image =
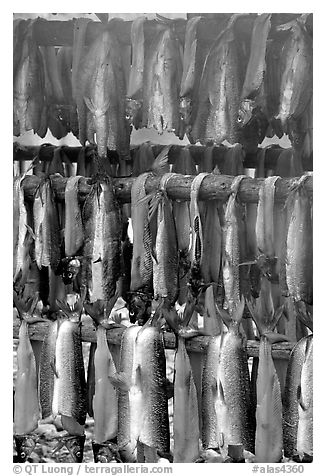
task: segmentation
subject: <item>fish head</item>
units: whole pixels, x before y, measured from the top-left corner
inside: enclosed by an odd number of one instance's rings
[[[65,285],[71,284],[77,276],[80,270],[81,266],[81,261],[82,257],[76,256],[74,257],[69,257],[63,258],[60,262],[58,269],[58,273],[62,276],[62,279]]]
[[[150,317],[151,311],[151,300],[152,298],[150,294],[139,292],[132,292],[130,300],[130,321],[134,324],[137,320],[139,325],[144,325]]]
[[[17,453],[17,462],[23,463],[27,461],[27,459],[35,448],[38,438],[34,435],[14,435],[15,444]]]
[[[137,116],[138,115],[142,105],[140,100],[131,99],[127,98],[125,104],[125,116],[130,126],[133,124]]]
[[[250,121],[253,116],[253,112],[255,105],[254,101],[250,99],[242,99],[241,103],[239,108],[237,121],[238,125],[242,127],[246,125]]]
[[[63,436],[62,441],[68,450],[74,462],[82,462],[83,458],[84,447],[85,439],[85,435],[80,435],[78,436],[70,436],[64,437]]]
[[[116,462],[121,463],[122,461],[120,455],[118,446],[114,442],[98,444],[98,443],[92,442],[93,453],[94,457],[94,463],[112,463]]]
[[[192,109],[192,102],[190,98],[186,97],[182,97],[181,99],[180,97],[179,107],[179,111],[180,113],[181,119],[186,125],[190,124],[190,121]]]

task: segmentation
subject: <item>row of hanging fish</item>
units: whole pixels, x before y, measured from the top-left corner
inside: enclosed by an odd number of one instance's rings
[[[209,44],[198,37],[198,29],[204,18],[197,16],[187,21],[184,43],[176,33],[174,21],[159,18],[151,35],[146,34],[146,17],[137,18],[131,24],[131,48],[123,45],[116,36],[121,20],[112,19],[91,45],[84,46],[89,19],[80,18],[75,21],[73,47],[38,47],[34,39],[34,26],[40,19],[30,21],[16,20],[14,31],[14,134],[19,135],[30,129],[44,138],[48,126],[55,137],[60,138],[70,131],[77,135],[82,145],[96,142],[100,157],[106,157],[108,149],[117,151],[122,158],[129,157],[130,126],[153,128],[161,134],[165,131],[173,132],[182,139],[186,134],[191,143],[219,144],[224,141],[258,145],[267,136],[288,134],[293,146],[305,157],[310,157],[312,149],[312,39],[305,25],[308,15],[302,15],[287,24],[279,25],[271,38],[271,14],[260,14],[254,20],[250,45],[247,39],[237,37],[237,21],[248,14],[233,14],[218,32],[215,40]]]
[[[260,340],[258,369],[249,373],[245,334],[242,326],[245,301],[243,297],[232,314],[218,307],[219,314],[225,325],[219,334],[210,337],[200,377],[200,387],[195,374],[195,367],[186,349],[184,336],[178,335],[175,355],[173,384],[166,378],[165,357],[162,329],[155,324],[155,314],[143,327],[129,324],[123,332],[119,352],[114,351],[115,345],[107,343],[107,329],[115,327],[105,315],[105,302],[88,303],[72,293],[58,303],[61,312],[59,320],[48,322],[48,330],[42,346],[38,373],[28,330],[30,324],[43,320],[37,296],[26,301],[14,293],[14,300],[21,322],[17,354],[18,364],[14,405],[14,428],[16,445],[20,461],[25,461],[38,442],[34,431],[42,420],[51,421],[59,414],[65,435],[60,438],[56,451],[65,444],[75,462],[82,462],[85,438],[84,427],[87,413],[94,418],[93,450],[95,462],[157,462],[160,457],[175,462],[200,462],[208,452],[215,462],[227,462],[237,447],[238,460],[278,463],[286,459],[309,462],[313,459],[312,333],[302,338],[293,348],[287,368],[283,395],[272,355],[272,343],[287,340],[286,336],[274,331],[283,311],[283,305],[275,310],[271,298],[271,283],[265,278],[259,298],[246,302],[258,329]],[[83,309],[95,322],[97,344],[90,351],[86,384],[80,329],[85,318],[81,319]],[[170,447],[168,399],[173,396],[173,451]],[[312,330],[312,322],[310,318],[306,323]]]
[[[224,308],[233,312],[242,295],[258,297],[262,277],[266,276],[275,286],[274,303],[290,299],[294,302],[298,313],[312,305],[312,204],[305,187],[305,182],[309,174],[304,175],[295,183],[285,204],[273,203],[278,176],[264,178],[260,190],[258,204],[242,204],[237,197],[244,175],[235,176],[230,196],[225,205],[214,200],[204,203],[198,199],[201,183],[211,174],[202,172],[195,176],[191,186],[190,202],[169,201],[166,190],[168,183],[174,173],[197,174],[189,149],[184,150],[170,173],[167,161],[168,150],[167,146],[152,163],[150,172],[141,173],[133,183],[131,193],[131,211],[122,210],[116,199],[111,178],[94,181],[82,207],[78,197],[79,175],[67,178],[65,192],[65,204],[56,202],[49,176],[42,178],[36,190],[33,202],[25,202],[23,186],[24,175],[14,179],[14,242],[13,279],[17,289],[26,287],[26,296],[39,291],[45,304],[49,304],[52,311],[56,310],[55,299],[64,296],[66,285],[87,296],[91,302],[101,298],[108,302],[108,314],[119,297],[123,297],[135,319],[147,318],[153,299],[160,303],[155,316],[166,319],[170,327],[175,327],[175,303],[184,307],[189,320],[197,306],[204,314],[217,299],[224,301]],[[150,175],[160,177],[160,186],[156,193],[146,195],[145,182]],[[234,148],[229,167],[241,168],[238,163],[240,148]],[[212,149],[207,149],[206,164],[211,171]],[[133,232],[132,245],[127,234],[129,215]],[[44,279],[49,283],[45,295],[40,287]],[[219,173],[216,167],[212,173]]]

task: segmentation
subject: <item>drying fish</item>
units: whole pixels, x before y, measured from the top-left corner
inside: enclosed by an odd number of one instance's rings
[[[142,413],[142,399],[141,388],[139,378],[139,370],[136,365],[136,340],[141,327],[137,326],[131,326],[124,331],[122,336],[120,354],[120,364],[119,373],[114,376],[111,380],[118,390],[118,432],[117,439],[119,452],[123,461],[130,462],[137,462],[137,443],[142,423],[141,417]]]
[[[139,441],[144,444],[164,454],[168,454],[170,450],[169,421],[168,412],[168,401],[166,385],[166,366],[162,333],[155,327],[150,326],[148,322],[137,335],[135,363],[137,377],[140,383],[141,392],[140,413],[138,417],[140,422],[140,426]]]
[[[278,29],[283,31],[290,30],[288,38],[284,44],[281,56],[281,70],[280,101],[279,110],[276,119],[280,120],[284,129],[289,118],[298,118],[305,110],[310,100],[312,93],[312,40],[306,30],[301,18],[298,18],[287,24],[279,26]]]
[[[174,403],[173,407],[174,417],[173,421],[174,447],[174,453],[173,462],[176,463],[180,462],[189,463],[195,462],[199,455],[199,418],[198,411],[197,394],[189,359],[185,346],[185,341],[182,337],[178,337],[178,346],[175,358],[174,393]]]
[[[181,84],[180,91],[180,97],[184,97],[189,95],[193,90],[195,82],[196,70],[196,62],[197,40],[197,27],[201,19],[200,15],[187,21],[185,36],[185,44],[183,60],[183,71]]]
[[[272,357],[272,349],[271,344],[275,342],[287,340],[286,336],[273,332],[283,312],[283,305],[274,312],[273,304],[269,302],[270,298],[268,291],[270,285],[266,281],[267,289],[262,285],[261,296],[254,302],[247,302],[249,309],[259,331],[260,335],[260,343],[257,382],[256,432],[255,451],[255,462],[280,462],[282,455],[283,442],[282,425],[282,405],[281,388]]]
[[[75,256],[78,252],[83,244],[83,229],[81,213],[78,198],[78,183],[81,176],[76,176],[67,179],[65,193],[65,252],[66,256]]]
[[[78,115],[80,127],[79,132],[79,138],[83,146],[88,136],[87,130],[90,119],[93,123],[99,155],[102,159],[107,156],[107,148],[117,151],[121,157],[129,157],[129,126],[125,117],[125,100],[126,90],[124,74],[122,67],[121,54],[118,42],[113,33],[106,30],[95,39],[80,63],[78,78],[75,91]],[[89,117],[88,110],[91,114]]]
[[[54,372],[55,376],[52,407],[52,411],[54,415],[61,415],[62,427],[67,430],[69,434],[77,437],[84,435],[84,425],[86,417],[87,404],[86,397],[86,388],[80,329],[80,318],[83,306],[82,299],[79,298],[71,308],[67,301],[57,301],[58,305],[66,317],[60,323],[57,338],[55,352],[55,365]]]
[[[77,90],[76,92],[79,70],[80,72],[80,66],[81,60],[84,54],[86,49],[85,44],[85,40],[87,28],[90,21],[90,19],[86,18],[76,18],[74,22],[73,40],[72,55],[71,74],[72,96],[75,101],[77,101]]]
[[[147,320],[145,316],[147,315],[151,302],[151,297],[153,293],[153,272],[152,249],[152,234],[156,234],[156,223],[150,222],[148,217],[149,205],[149,201],[146,197],[145,185],[148,177],[155,175],[160,175],[168,169],[168,155],[169,147],[165,147],[151,165],[151,172],[144,173],[135,179],[131,191],[131,217],[133,228],[133,250],[131,272],[131,282],[130,289],[132,293],[131,303],[132,311],[134,315],[133,319]],[[143,154],[151,160],[153,153],[149,146],[144,147],[144,144],[141,148]]]
[[[276,260],[276,255],[274,241],[274,223],[273,219],[274,213],[274,202],[275,184],[279,177],[277,176],[266,178],[259,191],[259,198],[257,210],[256,231],[257,246],[258,252],[257,262],[263,274],[269,278],[273,282],[277,281],[275,268]]]
[[[223,228],[223,262],[222,266],[224,287],[225,291],[225,297],[224,308],[229,310],[229,313],[232,314],[234,310],[238,305],[240,301],[240,296],[241,292],[240,287],[240,272],[239,268],[240,260],[240,231],[241,227],[239,223],[240,221],[239,213],[241,212],[241,206],[237,202],[237,195],[241,180],[246,176],[238,175],[233,181],[231,188],[231,194],[226,205],[225,216],[225,224]]]
[[[176,313],[174,309],[174,305],[177,299],[179,290],[178,269],[178,247],[175,223],[172,211],[172,205],[167,196],[166,189],[166,185],[173,174],[168,173],[162,176],[159,189],[152,199],[149,212],[150,216],[150,222],[153,218],[157,220],[157,230],[153,252],[153,281],[154,299],[159,300],[159,304],[154,317],[155,321],[163,317],[167,320],[169,325],[174,329],[175,323]]]
[[[267,40],[271,26],[271,14],[261,14],[255,18],[251,39],[250,55],[246,71],[246,75],[242,89],[238,122],[244,126],[251,120],[252,116],[255,112],[255,108],[261,107],[260,101],[266,69],[266,56]]]
[[[201,268],[203,260],[203,244],[204,240],[203,235],[203,225],[199,207],[198,196],[201,184],[204,179],[209,173],[199,173],[194,179],[191,184],[190,201],[191,231],[191,249],[190,253],[191,257],[191,275],[189,283],[194,297],[197,299],[202,289],[203,284],[204,284],[201,273]]]
[[[251,399],[249,376],[246,348],[246,340],[240,330],[240,325],[245,303],[243,297],[231,315],[222,309],[218,310],[224,322],[228,327],[228,333],[222,334],[219,358],[218,374],[215,392],[215,407],[217,418],[217,423],[220,451],[225,458],[228,450],[228,445],[243,445],[246,450],[254,453],[254,417]]]
[[[298,389],[298,415],[299,417],[298,422],[297,443],[296,447],[300,460],[312,462],[313,452],[313,340],[312,336],[309,342],[307,342],[304,361],[302,367],[300,383]]]
[[[200,83],[199,92],[199,103],[196,117],[191,132],[192,137],[194,141],[198,140],[204,144],[211,142],[219,144],[225,140],[232,144],[238,141],[238,127],[237,122],[240,92],[238,61],[233,26],[229,26],[220,36],[217,42],[207,55]]]
[[[110,379],[116,372],[115,366],[107,341],[106,333],[107,327],[106,321],[102,317],[102,313],[98,313],[96,317],[94,312],[90,310],[91,305],[85,304],[85,309],[93,318],[97,325],[96,336],[97,334],[97,345],[94,358],[95,378],[95,391],[92,404],[94,419],[94,442],[100,444],[113,439],[117,436],[118,422],[118,400],[116,390],[113,386]]]
[[[166,28],[158,34],[158,42],[156,47],[153,51],[153,55],[145,65],[147,77],[144,83],[144,88],[145,94],[143,108],[148,108],[145,116],[146,122],[143,116],[143,124],[149,128],[154,127],[161,135],[165,129],[179,135],[179,115],[178,104],[182,71],[182,63],[181,48],[178,40],[174,37],[171,28]],[[148,82],[146,87],[146,80]]]
[[[24,463],[25,463],[30,455],[34,449],[38,440],[38,436],[30,434],[32,435],[14,435],[14,439],[17,453],[17,460],[13,462]]]
[[[42,320],[37,308],[38,298],[38,293],[33,299],[29,298],[26,302],[21,300],[15,292],[13,295],[15,305],[19,314],[21,321],[19,332],[19,343],[17,351],[17,373],[15,389],[14,406],[14,433],[24,438],[37,428],[40,417],[40,410],[38,398],[36,363],[34,353],[30,341],[28,327],[29,324]]]
[[[100,298],[110,302],[117,291],[117,285],[120,275],[121,228],[121,217],[119,205],[117,204],[111,179],[108,176],[105,182],[97,182],[92,186],[92,190],[86,198],[83,209],[84,235],[84,256],[88,263],[87,269],[90,276],[89,285],[92,302]]]
[[[22,181],[24,178],[24,176],[20,177],[16,177],[14,180],[13,193],[13,250],[14,254],[13,259],[13,280],[15,281],[19,273],[23,269],[24,263],[24,243],[26,238],[27,232],[27,212],[24,201],[24,192],[22,186]]]
[[[308,175],[304,175],[299,180],[288,200],[288,204],[291,215],[290,216],[287,235],[286,275],[286,279],[288,290],[294,301],[302,301],[312,305],[313,295],[312,264],[312,222],[310,201],[304,185]]]
[[[42,414],[42,419],[46,419],[52,415],[52,408],[55,374],[54,376],[55,361],[56,343],[58,332],[58,321],[50,321],[47,333],[45,337],[42,345],[40,357],[39,380],[39,397]]]
[[[219,445],[219,434],[215,404],[217,392],[217,384],[221,343],[222,336],[218,335],[210,338],[204,363],[202,378],[202,419],[201,438],[204,449],[217,449]]]
[[[145,41],[144,36],[144,24],[146,20],[144,17],[139,17],[132,22],[131,29],[132,58],[132,60],[129,78],[129,82],[127,90],[127,97],[133,100],[137,100],[142,98],[143,88],[144,59],[145,58],[144,45]]]
[[[303,338],[293,347],[288,364],[283,401],[283,429],[284,451],[285,457],[292,458],[297,448],[297,439],[299,415],[298,402],[298,390],[301,383],[301,376],[303,364],[309,344],[312,339],[312,335]]]
[[[185,301],[185,291],[187,282],[189,278],[190,262],[190,238],[191,228],[190,209],[189,202],[177,200],[173,202],[173,213],[175,221],[180,260],[179,263],[179,269],[180,291],[178,299],[179,304],[182,305]],[[196,175],[196,167],[188,147],[181,148],[180,154],[172,168],[172,172],[187,175]]]
[[[92,342],[90,346],[89,355],[87,374],[87,380],[86,384],[87,392],[87,412],[90,417],[94,417],[93,408],[93,399],[95,391],[95,369],[94,362],[96,347],[96,342]]]
[[[26,33],[24,37],[21,56],[14,79],[13,88],[14,99],[13,103],[14,123],[14,135],[18,136],[24,134],[27,130],[32,130],[43,138],[46,133],[46,127],[42,121],[44,114],[44,74],[41,55],[34,38],[34,21],[28,25]]]
[[[55,271],[60,261],[60,234],[57,211],[50,180],[48,179],[42,182],[41,182],[35,193],[33,208],[35,242],[35,258],[39,269],[43,266],[51,266]]]

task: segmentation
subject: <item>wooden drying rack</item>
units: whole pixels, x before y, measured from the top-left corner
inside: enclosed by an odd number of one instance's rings
[[[186,343],[187,350],[197,353],[205,353],[207,349],[210,340],[210,336],[199,336],[188,339]],[[275,359],[288,360],[292,349],[296,343],[290,342],[283,342],[272,345],[273,358]],[[29,336],[32,341],[43,341],[47,333],[49,322],[39,323],[38,324],[29,324]],[[96,342],[96,329],[92,323],[88,320],[82,321],[81,332],[81,337],[83,342]],[[122,333],[123,333],[125,328],[116,328],[107,330],[107,339],[110,344],[120,345]],[[163,334],[164,344],[166,349],[176,349],[176,336],[171,332],[164,332]],[[247,342],[247,351],[248,357],[259,357],[259,341],[249,340]],[[13,337],[18,339],[19,333],[20,320],[18,318],[14,318],[13,325]]]
[[[50,21],[40,18],[35,22],[34,35],[37,44],[41,46],[72,46],[73,42],[73,35],[75,20],[59,21]],[[219,13],[212,18],[205,14],[189,14],[188,17],[203,15],[198,25],[197,33],[199,40],[210,42],[216,39],[217,34],[225,27],[227,22],[232,14],[228,13]],[[125,21],[114,18],[109,27],[115,33],[120,43],[127,45],[131,45],[131,27],[132,21]],[[257,14],[250,13],[238,18],[235,24],[235,29],[238,34],[249,38],[252,32],[253,24]],[[98,35],[101,31],[105,30],[108,26],[98,21],[90,21],[87,26],[85,41],[86,45],[90,44]],[[300,16],[300,13],[273,13],[271,23],[272,23],[271,36],[275,35],[276,27],[281,24],[286,23]],[[169,23],[173,23],[174,30],[177,36],[183,41],[184,39],[187,19],[177,18],[169,21]],[[161,24],[155,20],[147,20],[144,26],[145,37],[150,38]],[[312,14],[310,14],[307,20],[306,25],[312,34]],[[282,35],[282,32],[278,32],[277,35]]]

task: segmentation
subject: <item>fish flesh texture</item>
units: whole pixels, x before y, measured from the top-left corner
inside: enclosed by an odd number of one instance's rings
[[[301,338],[292,349],[288,365],[283,400],[283,428],[284,450],[284,455],[289,458],[292,458],[297,448],[297,439],[299,415],[298,391],[301,381],[302,366],[306,355],[306,350],[309,346],[309,343],[312,339],[312,335]]]
[[[217,421],[219,444],[219,448],[222,455],[226,458],[228,450],[228,445],[243,445],[246,450],[254,453],[254,434],[255,430],[254,425],[255,420],[253,412],[246,347],[246,339],[240,331],[240,325],[244,307],[244,299],[242,298],[238,305],[230,315],[220,308],[221,317],[228,326],[228,332],[221,335],[221,345],[219,357],[217,383],[215,389],[215,409],[217,417]]]
[[[313,340],[312,336],[308,344],[307,342],[304,361],[302,367],[300,383],[298,391],[298,428],[296,449],[301,459],[309,457],[312,458],[313,454]]]
[[[24,177],[17,176],[19,177],[15,177],[13,187],[13,254],[13,280],[15,281],[18,276],[19,272],[23,269],[24,263],[24,242],[26,237],[27,231],[27,212],[24,201],[24,192],[22,186],[22,181]]]
[[[195,462],[199,455],[199,419],[198,410],[197,393],[188,355],[185,346],[185,338],[179,337],[178,342],[178,346],[175,357],[174,392],[173,411],[174,415],[173,422],[174,447],[173,462],[176,463],[180,462],[189,463]]]
[[[87,270],[92,303],[98,299],[111,300],[117,291],[117,285],[120,275],[121,241],[121,213],[114,194],[112,182],[110,178],[105,182],[96,182],[92,187],[91,191],[85,200],[82,215],[84,226],[84,256],[88,263]]]
[[[58,321],[50,321],[47,334],[42,344],[40,359],[39,378],[39,397],[42,415],[42,419],[46,419],[52,415],[52,408],[55,374],[54,375],[55,361],[55,355],[56,343],[58,332]]]
[[[240,301],[240,274],[239,265],[241,261],[240,248],[240,229],[241,231],[240,219],[241,205],[237,201],[237,194],[241,181],[245,176],[239,174],[234,180],[231,186],[231,194],[228,200],[225,211],[225,223],[223,227],[223,261],[222,265],[223,281],[225,292],[225,297],[224,308],[229,310],[231,315]]]
[[[103,326],[99,325],[97,329],[97,346],[94,359],[95,375],[95,391],[93,399],[94,429],[94,441],[98,443],[102,443],[117,436],[118,426],[118,402],[117,393],[110,379],[116,372],[115,366],[107,341],[106,330]]]
[[[250,55],[246,70],[246,74],[242,88],[241,99],[238,122],[244,125],[248,123],[252,117],[255,107],[262,107],[261,100],[262,94],[264,87],[264,79],[266,71],[266,52],[268,37],[271,26],[271,14],[261,14],[255,19],[251,38]]]
[[[75,256],[83,245],[83,228],[81,212],[78,197],[78,183],[81,176],[75,176],[67,179],[65,191],[65,252],[66,256]]]
[[[23,314],[22,320],[19,331],[19,342],[17,350],[17,371],[14,402],[14,432],[18,435],[24,435],[32,432],[37,428],[40,417],[40,410],[38,397],[36,363],[34,353],[30,341],[28,327],[28,319],[30,316]],[[32,308],[36,304],[35,299]]]
[[[86,386],[83,355],[79,321],[82,309],[81,301],[79,298],[72,307],[72,310],[67,301],[56,301],[60,308],[64,312],[65,317],[60,323],[57,338],[55,352],[55,376],[52,409],[54,415],[61,415],[62,425],[70,434],[79,435],[83,435],[87,409]]]
[[[219,434],[217,422],[217,417],[215,407],[215,400],[217,392],[217,384],[219,364],[219,359],[221,347],[221,335],[220,335],[210,337],[203,368],[202,383],[202,417],[201,438],[204,449],[217,449],[219,446]]]
[[[199,89],[199,101],[196,118],[191,129],[191,135],[194,141],[199,140],[202,144],[206,145],[211,142],[218,144],[226,140],[231,144],[238,142],[239,131],[237,123],[240,93],[238,56],[233,27],[226,29],[217,42],[210,50],[206,58],[201,78]]]
[[[283,442],[282,425],[282,403],[280,383],[276,372],[272,357],[272,347],[267,337],[262,336],[260,342],[257,382],[256,432],[255,449],[255,462],[272,463],[277,463],[281,461],[282,457]]]
[[[286,280],[289,293],[294,301],[303,301],[308,304],[312,304],[313,298],[313,268],[312,259],[313,255],[312,244],[312,212],[310,200],[305,189],[304,183],[308,175],[305,175],[300,178],[296,188],[288,199],[288,209],[290,214],[286,244],[287,248],[286,261]]]
[[[166,365],[162,333],[155,327],[149,326],[147,322],[146,324],[138,334],[136,341],[136,357],[135,364],[141,388],[141,411],[139,415],[140,421],[140,428],[139,441],[142,443],[163,453],[168,454],[170,450],[169,419],[168,412],[168,403],[166,381]]]
[[[152,44],[147,58],[145,58],[143,118],[143,125],[155,129],[161,135],[165,130],[179,134],[180,121],[178,105],[180,88],[182,73],[182,58],[181,47],[178,40],[173,34],[171,28],[166,28],[158,33],[156,41]]]
[[[44,117],[44,72],[41,54],[34,38],[34,31],[35,19],[27,27],[23,42],[21,55],[19,63],[16,68],[13,85],[13,107],[14,135],[18,136],[23,134],[27,131],[32,130],[43,138],[47,129],[42,122],[42,117]]]
[[[300,117],[306,108],[310,100],[312,93],[312,79],[313,69],[312,40],[305,27],[299,18],[288,24],[277,27],[280,30],[290,29],[288,37],[283,47],[281,57],[281,73],[279,110],[276,119],[281,121],[282,127],[286,127],[287,119]]]

